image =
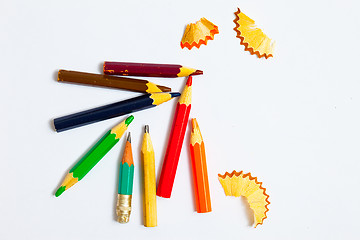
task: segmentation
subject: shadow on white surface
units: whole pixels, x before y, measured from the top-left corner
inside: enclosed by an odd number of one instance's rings
[[[98,66],[98,70],[100,74],[103,74],[103,68],[104,62],[102,62],[104,61],[100,62]]]
[[[192,127],[191,121],[191,117],[189,117],[188,125],[187,130],[189,133],[188,137],[185,139],[184,140],[183,148],[186,148],[182,150],[185,151],[186,151],[187,158],[189,162],[188,166],[189,172],[192,174],[189,174],[189,182],[191,186],[190,188],[191,190],[191,194],[193,205],[193,209],[196,213],[196,208],[195,189],[194,184],[192,164],[190,148],[190,139]]]
[[[244,210],[248,220],[248,223],[247,223],[249,227],[252,227],[254,224],[254,214],[252,209],[251,209],[247,200],[245,197],[240,197],[242,203],[244,207]]]
[[[49,125],[52,131],[56,132],[55,126],[54,123],[54,119],[50,119],[52,120],[49,120]]]
[[[141,156],[140,158],[139,164],[138,179],[138,192],[142,194],[139,194],[142,196],[138,197],[140,209],[141,222],[141,226],[145,224],[144,215],[144,162]],[[143,139],[145,125],[143,125],[141,129],[142,129],[141,134],[140,140],[137,148],[137,152],[141,155],[141,151]],[[151,128],[149,126],[149,132],[151,132]]]

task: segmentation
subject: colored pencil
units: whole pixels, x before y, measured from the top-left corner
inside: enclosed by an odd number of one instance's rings
[[[155,93],[156,92],[170,92],[171,88],[163,86],[157,85],[149,81],[145,80],[113,76],[97,74],[88,73],[73,71],[59,70],[58,75],[58,82],[65,82],[81,84],[114,88],[134,91],[139,92]]]
[[[144,226],[149,227],[157,227],[157,217],[156,194],[156,189],[155,166],[155,158],[153,146],[151,140],[149,133],[149,126],[146,124],[145,128],[142,146],[141,150],[141,154],[143,162],[144,180]]]
[[[75,165],[69,172],[66,176],[60,187],[58,189],[55,194],[56,197],[60,196],[64,191],[68,189],[82,179],[111,149],[119,140],[127,129],[130,123],[133,121],[134,117],[131,115],[119,124],[110,130],[89,150]]]
[[[162,64],[140,63],[118,62],[104,62],[103,70],[104,74],[113,75],[135,76],[156,77],[166,77],[168,78],[183,77],[191,75],[199,75],[203,74],[203,71],[191,68],[185,67],[181,65],[167,64]]]
[[[204,142],[196,119],[194,117],[191,122],[192,122],[192,129],[190,139],[190,147],[191,159],[193,174],[194,189],[195,195],[196,209],[198,213],[202,213],[211,212],[211,204],[208,177],[206,159]]]
[[[130,113],[154,107],[172,99],[172,98],[180,96],[180,93],[177,92],[173,93],[150,93],[137,97],[114,103],[91,109],[58,118],[54,119],[54,125],[57,132],[59,132],[86,125],[116,117]]]
[[[116,213],[118,217],[118,222],[123,223],[128,223],[131,211],[131,204],[133,187],[134,167],[132,152],[131,141],[131,136],[129,132],[128,135],[123,156],[122,161],[120,165],[119,176],[118,195],[118,199],[117,204]]]
[[[170,198],[176,173],[178,163],[185,133],[188,122],[191,107],[192,89],[192,78],[193,77],[189,76],[185,87],[177,104],[171,130],[166,152],[163,163],[160,177],[157,189],[157,195],[166,198]]]

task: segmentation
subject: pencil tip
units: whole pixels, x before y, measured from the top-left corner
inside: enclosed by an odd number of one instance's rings
[[[178,97],[182,94],[178,92],[173,92],[171,93],[170,94],[172,98],[177,97]]]
[[[127,141],[131,143],[131,134],[132,133],[128,132]]]
[[[192,129],[198,128],[198,124],[196,118],[192,118],[191,122],[192,124]]]
[[[145,125],[144,131],[146,132],[144,133],[149,133],[149,125]]]
[[[125,121],[126,126],[127,126],[134,120],[134,116],[132,115],[128,117]]]
[[[201,70],[196,70],[195,72],[190,75],[202,75],[203,73],[203,71]]]
[[[186,85],[189,86],[193,85],[192,84],[192,76],[189,76],[187,80],[187,81]]]
[[[55,196],[58,197],[59,196],[65,191],[66,187],[64,186],[62,186],[56,191]]]

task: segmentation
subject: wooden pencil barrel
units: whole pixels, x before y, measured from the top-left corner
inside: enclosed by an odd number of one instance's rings
[[[193,178],[195,197],[196,205],[196,209],[198,213],[202,213],[211,212],[211,208],[210,193],[209,186],[207,169],[204,143],[202,141],[201,144],[197,143],[194,145],[190,145],[191,160],[193,172]]]
[[[165,64],[160,64],[140,63],[118,62],[104,62],[103,70],[104,74],[112,75],[135,76],[159,77],[168,77],[170,78],[177,77],[180,72],[181,65]]]
[[[150,136],[148,132],[148,127],[146,127],[144,136],[141,150],[141,154],[143,162],[144,184],[144,226],[149,227],[153,227],[157,226],[157,216],[156,193],[156,188],[155,165],[155,156]]]
[[[189,76],[185,87],[177,104],[174,116],[171,130],[166,151],[158,184],[157,189],[157,196],[166,198],[170,198],[171,196],[179,159],[183,143],[184,137],[188,122],[190,112],[191,108],[192,90],[192,78],[193,77]]]
[[[137,79],[105,75],[79,72],[75,71],[59,70],[58,75],[58,82],[67,82],[94,86],[98,86],[114,88],[127,90],[139,92],[167,92],[171,91],[171,88],[165,86],[157,85],[153,83],[146,80]]]

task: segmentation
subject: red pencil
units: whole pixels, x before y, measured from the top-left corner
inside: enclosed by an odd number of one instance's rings
[[[185,86],[177,105],[171,130],[167,148],[157,189],[157,196],[166,198],[170,198],[175,177],[180,154],[186,129],[188,123],[189,115],[191,107],[192,89],[192,78],[190,75]]]

